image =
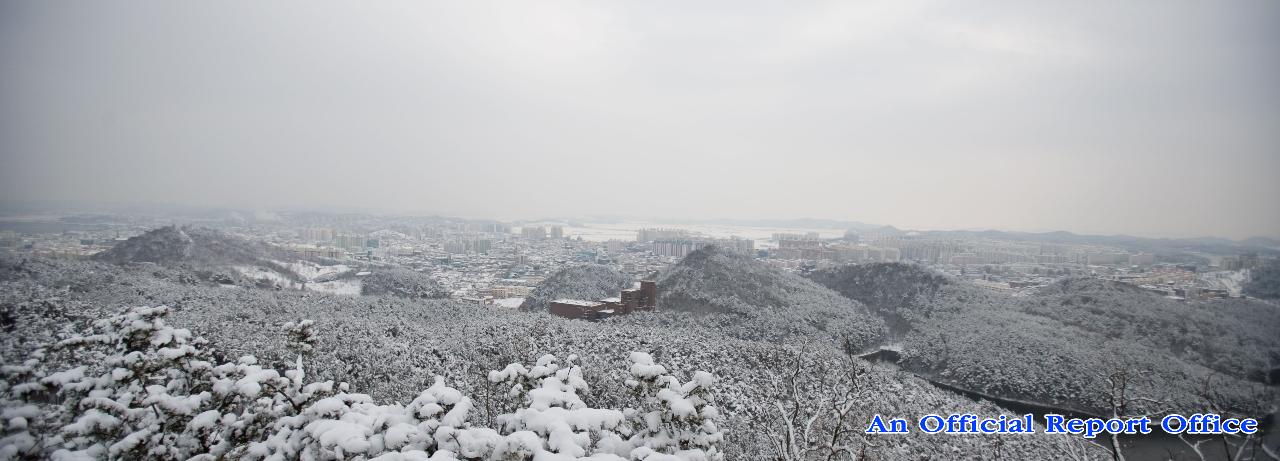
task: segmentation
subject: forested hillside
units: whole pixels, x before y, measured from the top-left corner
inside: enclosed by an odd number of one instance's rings
[[[848,265],[811,272],[807,278],[848,298],[861,302],[883,317],[894,332],[899,333],[910,330],[911,324],[928,316],[929,312],[918,309],[929,306],[942,290],[959,288],[945,277],[931,270],[910,264],[894,263],[868,263],[870,264]]]
[[[741,254],[710,246],[691,253],[680,262],[661,272],[657,280],[659,295],[658,308],[665,313],[686,313],[679,321],[699,322],[745,339],[777,341],[795,337],[820,337],[835,340],[854,352],[879,344],[885,333],[884,322],[859,302],[849,300],[832,291],[802,277],[782,271]]]
[[[1188,303],[1175,302],[1128,285],[1091,279],[1065,279],[1030,296],[1013,297],[980,289],[913,266],[897,263],[847,267],[815,272],[811,278],[854,299],[870,301],[902,334],[902,366],[926,376],[987,394],[1047,403],[1102,414],[1110,414],[1115,397],[1099,389],[1108,389],[1107,381],[1117,376],[1132,377],[1129,397],[1143,396],[1127,409],[1137,412],[1174,408],[1189,412],[1209,405],[1257,416],[1268,413],[1275,406],[1275,388],[1267,385],[1267,374],[1280,360],[1280,312],[1269,304],[1240,300]]]
[[[1256,297],[1266,299],[1280,299],[1280,260],[1272,259],[1260,266],[1250,270],[1250,278],[1243,288],[1246,294]]]
[[[101,253],[94,255],[95,260],[119,264],[141,262],[147,262],[168,265],[190,264],[213,265],[250,264],[273,256],[274,250],[268,245],[229,235],[221,231],[202,227],[184,226],[168,226],[158,228],[128,239]]]
[[[9,260],[1,273],[5,326],[3,357],[5,364],[21,364],[61,340],[92,334],[112,334],[94,321],[121,315],[165,315],[165,323],[209,340],[191,355],[212,364],[229,363],[212,383],[278,370],[262,387],[331,381],[350,383],[347,391],[334,387],[332,396],[343,403],[338,413],[312,412],[279,409],[280,422],[342,421],[357,424],[366,417],[400,415],[391,402],[410,402],[454,388],[473,403],[466,420],[471,432],[490,427],[502,438],[517,433],[504,423],[528,404],[518,396],[509,398],[508,374],[490,378],[516,362],[532,372],[543,355],[552,354],[562,366],[574,354],[582,382],[572,388],[585,409],[651,408],[625,382],[635,362],[627,351],[646,352],[682,384],[695,380],[695,369],[717,377],[707,397],[718,409],[723,441],[714,443],[727,459],[772,459],[785,451],[801,454],[791,459],[817,459],[824,448],[818,440],[785,442],[788,430],[801,430],[799,419],[783,420],[779,407],[815,422],[810,429],[838,435],[836,444],[873,458],[894,458],[903,452],[936,457],[990,458],[997,454],[1047,460],[1086,449],[1078,438],[994,436],[938,438],[921,434],[869,440],[859,435],[871,413],[918,414],[937,412],[969,412],[993,415],[1001,410],[937,389],[918,379],[850,358],[828,341],[782,345],[738,338],[697,323],[648,327],[661,314],[639,314],[601,323],[560,319],[545,314],[478,308],[451,301],[375,296],[350,297],[302,291],[223,287],[177,282],[180,271],[158,267],[123,267],[90,262]],[[35,376],[84,367],[85,377],[97,372],[93,362],[49,352],[19,375],[5,375],[6,406],[24,405],[14,386]],[[310,444],[270,446],[377,454],[375,439],[388,441],[391,433],[375,427],[359,433],[370,445],[336,443],[320,436]],[[35,440],[80,429],[58,415],[30,426]],[[153,417],[147,416],[93,437],[104,444]],[[445,446],[410,437],[404,445],[382,445],[430,452]],[[429,413],[405,424],[458,428]],[[164,423],[196,428],[188,417],[164,412]],[[76,291],[45,281],[86,280]],[[301,354],[305,379],[288,378]],[[140,434],[127,447],[157,447]],[[170,306],[166,311],[130,311],[134,306]],[[284,426],[268,424],[262,434],[283,434]],[[67,416],[86,411],[67,400]],[[603,453],[598,446],[580,443],[588,453]],[[226,447],[228,455],[252,437]],[[623,441],[642,433],[633,425],[630,433]],[[621,458],[647,455],[631,450]],[[551,444],[529,441],[550,451]],[[240,357],[254,355],[253,365]]]
[[[619,296],[620,290],[630,288],[634,282],[632,278],[607,266],[592,264],[585,264],[564,269],[553,274],[537,286],[519,308],[525,311],[548,312],[550,301],[563,298],[594,301],[604,298]]]
[[[380,268],[361,278],[361,294],[368,295],[386,295],[417,299],[422,298],[447,298],[450,294],[440,283],[425,274],[405,268]]]

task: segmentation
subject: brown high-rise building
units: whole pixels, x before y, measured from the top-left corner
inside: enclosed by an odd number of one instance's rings
[[[641,307],[641,290],[638,288],[622,289],[620,297],[624,312],[629,313],[633,312]]]
[[[639,308],[642,309],[648,310],[656,308],[657,296],[657,291],[656,282],[651,280],[645,280],[640,282],[640,291]]]

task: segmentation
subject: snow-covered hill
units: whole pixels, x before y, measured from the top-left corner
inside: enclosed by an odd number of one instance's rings
[[[190,264],[203,265],[247,264],[268,257],[272,252],[269,246],[230,235],[220,231],[201,227],[181,226],[165,226],[128,239],[103,252],[94,255],[94,259],[117,264],[140,262],[148,262],[166,265]]]
[[[796,336],[817,336],[835,340],[854,351],[877,345],[885,333],[884,322],[861,304],[804,278],[761,263],[748,256],[711,246],[691,253],[679,263],[661,272],[657,280],[659,295],[658,310],[662,312],[681,312],[704,318],[699,321],[722,325],[742,338],[780,340]]]
[[[1271,403],[1257,396],[1276,395],[1266,384],[1268,372],[1280,355],[1280,312],[1258,303],[1239,299],[1187,304],[1170,300],[1128,284],[1089,278],[1068,278],[1043,288],[1030,296],[1012,297],[980,289],[915,266],[877,263],[819,271],[810,277],[851,298],[868,302],[893,326],[894,335],[903,341],[902,365],[924,375],[986,394],[1078,408],[1102,414],[1109,413],[1111,397],[1103,392],[1107,377],[1115,373],[1141,373],[1144,377],[1131,383],[1134,392],[1158,397],[1159,403],[1133,404],[1131,411],[1154,411],[1165,407],[1192,408],[1203,400],[1204,382],[1215,382],[1216,406],[1252,414],[1264,414]]]
[[[607,266],[592,264],[586,264],[563,269],[548,277],[535,288],[520,306],[521,311],[548,312],[550,301],[562,298],[592,300],[619,296],[619,291],[633,286],[633,279]]]

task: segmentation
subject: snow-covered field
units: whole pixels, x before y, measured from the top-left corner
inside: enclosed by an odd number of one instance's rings
[[[294,281],[276,271],[256,266],[237,265],[232,267],[243,276],[255,280],[267,279],[286,289],[297,289]]]
[[[360,295],[362,286],[360,279],[343,279],[324,282],[314,282],[306,284],[306,289],[319,292],[342,295]]]
[[[519,308],[522,303],[524,302],[525,298],[500,298],[494,300],[494,305],[498,307],[508,308],[513,309]]]
[[[1199,278],[1215,288],[1227,290],[1231,296],[1236,297],[1241,296],[1243,286],[1249,279],[1249,270],[1240,270],[1238,271],[1217,271],[1198,274]]]
[[[239,265],[232,268],[245,277],[255,280],[267,279],[284,289],[302,289],[333,294],[346,295],[360,295],[362,283],[358,278],[349,278],[333,280],[323,280],[327,278],[336,277],[352,270],[349,266],[343,265],[326,266],[307,261],[296,261],[292,262],[272,261],[281,266],[285,267],[302,277],[305,283],[301,283],[281,273],[271,269],[257,266]]]
[[[275,261],[279,264],[286,267],[297,274],[305,280],[311,281],[323,277],[337,275],[351,270],[351,267],[342,264],[326,266],[303,260],[289,262]]]

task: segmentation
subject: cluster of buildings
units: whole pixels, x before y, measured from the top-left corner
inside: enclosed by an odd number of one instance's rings
[[[844,240],[829,242],[820,239],[813,235],[785,234],[775,234],[777,247],[769,251],[769,256],[774,259],[791,260],[825,261],[841,263],[886,262],[892,262],[901,260],[901,254],[896,248],[875,246],[855,243]]]
[[[339,248],[331,247],[325,247],[301,244],[282,245],[281,248],[289,257],[302,260],[313,260],[325,258],[330,259],[339,259],[349,256],[348,251]]]
[[[550,312],[554,315],[572,319],[595,320],[622,315],[628,315],[634,312],[643,311],[651,311],[656,309],[657,293],[656,282],[649,280],[639,282],[638,287],[621,290],[619,297],[606,298],[593,301],[573,299],[560,299],[554,300],[549,303]]]
[[[694,236],[688,231],[683,229],[665,228],[644,228],[637,231],[636,242],[650,242],[660,240],[679,240],[692,238]]]
[[[343,233],[327,227],[308,227],[295,230],[296,237],[283,239],[290,245],[298,247],[300,251],[310,254],[317,253],[325,253],[329,258],[370,256],[370,250],[379,248],[381,243],[378,239],[357,233]]]
[[[772,238],[777,247],[767,250],[768,257],[775,260],[794,261],[811,261],[818,265],[829,265],[831,263],[892,262],[901,260],[900,252],[895,248],[876,246],[857,243],[856,235],[849,238],[823,240],[816,232],[804,233],[773,233]],[[785,263],[780,263],[780,267],[790,267]]]
[[[755,249],[753,240],[738,237],[722,238],[712,238],[695,235],[687,230],[662,228],[658,229],[646,229],[638,230],[636,241],[654,255],[662,257],[677,258],[682,258],[695,251],[710,246],[716,246],[726,250],[747,254],[754,254]]]
[[[1261,262],[1259,258],[1256,254],[1246,254],[1242,255],[1224,256],[1219,263],[1219,267],[1223,270],[1238,270],[1251,269],[1258,266]]]
[[[441,244],[442,248],[446,253],[453,254],[462,254],[471,253],[488,254],[493,245],[492,239],[484,238],[472,238],[470,239],[459,239],[445,242]]]
[[[600,242],[566,237],[564,226],[526,224],[519,226],[450,222],[398,226],[363,234],[380,241],[380,247],[371,253],[374,259],[411,268],[430,275],[448,288],[454,298],[474,302],[478,305],[514,307],[548,276],[564,268],[585,263],[605,264],[638,278],[646,277],[678,259],[655,255],[645,246],[633,241],[616,240]]]
[[[726,250],[751,255],[754,251],[754,241],[741,238],[716,239],[710,238],[697,238],[695,239],[666,239],[656,240],[649,243],[649,250],[656,255],[678,258],[682,258],[695,251],[710,246],[716,246]]]
[[[484,299],[501,299],[524,298],[528,296],[533,290],[536,285],[535,281],[540,282],[541,280],[519,280],[514,283],[509,284],[503,283],[495,284],[491,286],[479,289],[478,294]]]
[[[122,232],[118,229],[104,230],[63,231],[54,233],[43,233],[35,234],[24,232],[0,231],[0,252],[13,252],[51,258],[82,259],[110,248],[116,244],[125,240],[131,231]]]
[[[1215,283],[1219,280],[1211,274],[1199,273],[1195,266],[1183,265],[1161,264],[1139,271],[1119,271],[1104,278],[1130,284],[1174,299],[1203,300],[1240,296],[1240,287],[1224,283]]]
[[[564,226],[554,225],[549,227],[539,226],[523,226],[521,229],[521,236],[526,239],[534,240],[553,239],[564,239]]]
[[[980,238],[970,239],[921,237],[908,234],[883,236],[864,240],[875,246],[896,249],[901,260],[934,265],[1042,264],[1113,265],[1151,265],[1155,263],[1155,255],[1144,253],[1135,254],[1111,248],[1087,245],[1031,243]]]
[[[714,238],[679,228],[645,228],[636,230],[634,241],[625,234],[608,241],[588,241],[579,237],[567,238],[565,226],[417,217],[382,217],[357,215],[293,214],[271,220],[217,219],[196,223],[271,242],[282,249],[286,257],[302,260],[360,259],[401,266],[422,272],[440,281],[455,298],[476,300],[483,304],[517,305],[544,278],[564,268],[583,263],[604,264],[642,280],[704,247],[714,245],[760,258],[762,262],[794,272],[853,263],[906,261],[924,264],[992,290],[1018,292],[1047,284],[1065,276],[1089,276],[1120,281],[1175,297],[1194,299],[1239,295],[1240,272],[1266,262],[1254,254],[1211,256],[1216,264],[1198,267],[1160,262],[1155,255],[1100,245],[1019,241],[941,233],[914,233],[888,229],[848,232],[841,238],[823,238],[815,232],[760,234],[756,238]],[[172,222],[163,219],[107,216],[93,222],[36,228],[26,223],[0,231],[0,251],[56,257],[83,258],[108,248],[123,239]],[[652,307],[652,296],[643,295],[644,287],[636,288],[636,303],[627,304],[630,294],[601,300],[564,300],[559,310],[572,318],[600,318]]]

